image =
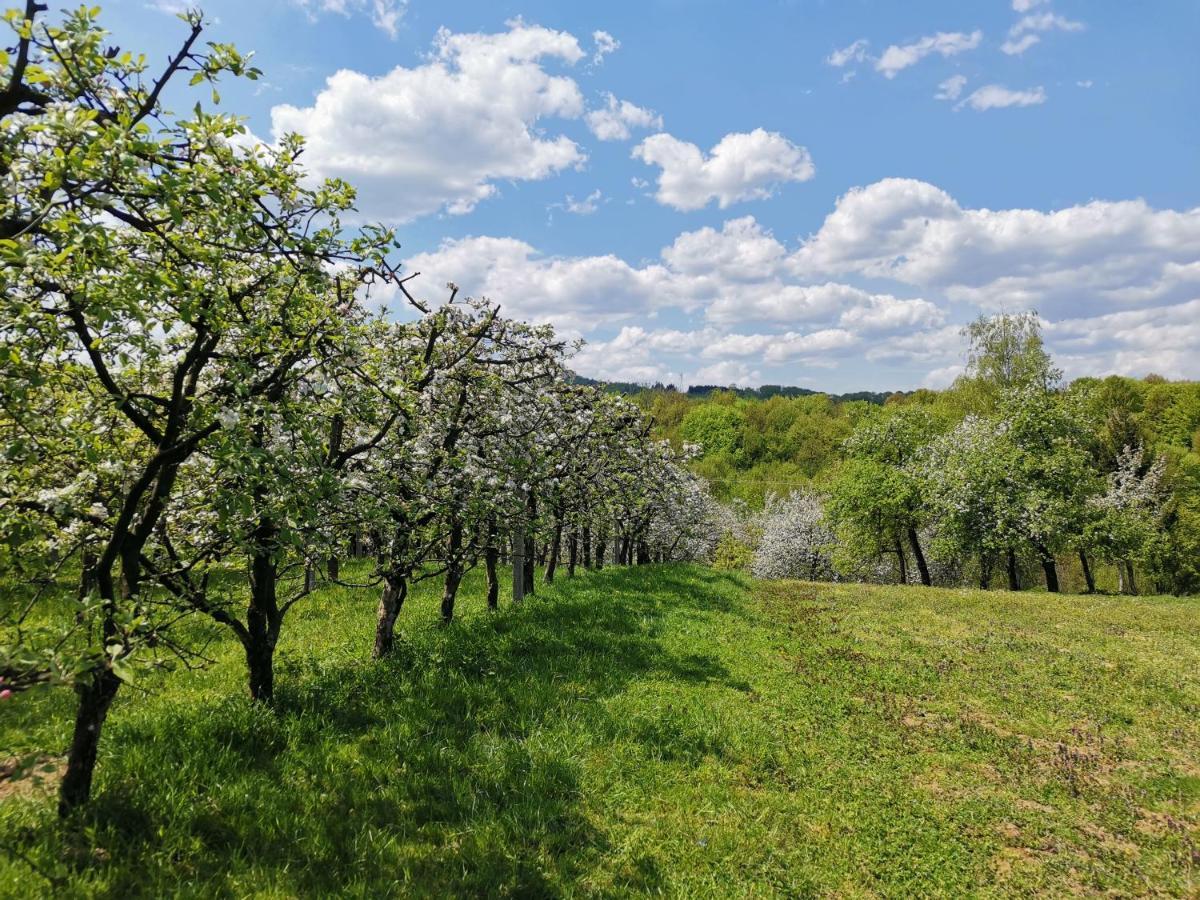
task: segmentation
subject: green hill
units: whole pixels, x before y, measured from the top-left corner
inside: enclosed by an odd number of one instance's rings
[[[369,592],[330,588],[296,612],[282,649],[276,712],[244,699],[239,648],[215,631],[209,670],[173,673],[143,684],[151,697],[123,695],[110,718],[94,803],[83,823],[59,826],[49,796],[28,782],[0,781],[0,893],[9,896],[526,896],[1007,895],[1094,893],[1195,895],[1200,878],[1200,608],[1195,599],[1078,596],[799,583],[762,584],[695,566],[651,566],[583,575],[489,616],[476,581],[463,594],[464,619],[439,629],[433,589],[417,593],[405,610],[402,651],[384,664],[367,660],[375,600]],[[0,744],[8,755],[66,746],[69,696],[28,697],[0,708]]]

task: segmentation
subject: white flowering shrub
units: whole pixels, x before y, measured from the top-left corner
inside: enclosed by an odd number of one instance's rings
[[[784,498],[771,495],[760,517],[761,536],[750,570],[759,578],[794,578],[808,580],[836,580],[837,576],[833,565],[832,552],[835,538],[826,521],[822,501],[819,495],[806,491],[798,491]]]

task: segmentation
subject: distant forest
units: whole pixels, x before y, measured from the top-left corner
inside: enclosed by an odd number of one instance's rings
[[[862,391],[839,394],[833,394],[802,387],[766,384],[756,388],[745,388],[733,386],[707,385],[693,385],[681,392],[674,384],[652,383],[614,382],[602,381],[577,375],[574,380],[580,384],[600,387],[613,393],[634,396],[647,392],[679,393],[694,398],[706,398],[715,393],[731,394],[741,399],[751,399],[765,400],[774,397],[794,398],[820,395],[828,397],[835,402],[863,401],[875,405],[882,405],[892,398],[904,398],[913,392],[907,391],[882,392],[874,391]]]

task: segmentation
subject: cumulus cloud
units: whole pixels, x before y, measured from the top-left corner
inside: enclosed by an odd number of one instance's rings
[[[663,122],[661,117],[651,110],[640,107],[628,101],[618,99],[611,93],[605,93],[605,106],[589,111],[584,118],[592,133],[601,141],[612,141],[629,140],[634,129],[662,128]]]
[[[408,0],[293,0],[291,1],[305,11],[314,21],[320,12],[329,12],[348,16],[354,13],[366,14],[370,16],[373,24],[394,38],[397,33],[399,25],[407,10]]]
[[[977,111],[984,111],[997,108],[1024,107],[1043,104],[1047,98],[1044,88],[1040,86],[1025,90],[1012,90],[1000,84],[988,84],[977,89],[960,102],[958,107],[967,106]]]
[[[1044,317],[1048,345],[1070,376],[1115,371],[1138,374],[1154,370],[1171,377],[1200,375],[1200,210],[1155,210],[1143,201],[1096,201],[1053,211],[968,208],[934,185],[910,179],[885,179],[842,196],[816,233],[800,241],[784,241],[749,215],[681,233],[652,260],[630,263],[615,256],[548,256],[513,238],[475,237],[452,240],[407,262],[424,276],[413,284],[459,283],[465,293],[501,302],[509,315],[553,323],[568,336],[585,336],[590,342],[575,364],[582,374],[621,380],[729,383],[713,373],[797,384],[811,368],[839,367],[856,373],[865,361],[879,371],[865,387],[943,386],[962,370],[962,324],[982,312],[1034,308]]]
[[[842,67],[851,62],[862,62],[866,57],[868,41],[864,39],[859,39],[845,47],[832,52],[826,59],[827,64],[834,67]]]
[[[706,154],[697,146],[664,133],[651,136],[634,148],[633,156],[661,169],[658,177],[656,199],[661,203],[684,211],[700,209],[715,199],[722,210],[739,201],[768,198],[783,183],[810,180],[816,171],[807,149],[792,143],[781,135],[758,128],[749,133],[729,133]]]
[[[978,47],[982,39],[982,31],[976,30],[969,34],[960,32],[941,32],[925,37],[907,45],[890,45],[876,62],[875,69],[889,78],[894,78],[898,72],[915,64],[925,57],[935,53],[945,57],[956,55]]]
[[[938,86],[938,91],[935,95],[935,99],[944,100],[956,100],[961,94],[967,82],[967,78],[962,75],[955,75],[943,81]]]
[[[306,165],[317,175],[343,177],[358,186],[364,215],[400,222],[443,209],[452,213],[466,212],[496,192],[497,180],[539,180],[585,161],[584,151],[565,135],[545,134],[541,122],[555,118],[578,118],[584,114],[583,97],[574,79],[546,71],[544,62],[575,63],[585,55],[571,34],[513,21],[506,32],[491,34],[438,32],[429,61],[414,68],[399,66],[379,78],[344,69],[330,76],[310,107],[279,105],[271,110],[274,137],[295,131],[307,136]]]
[[[950,299],[986,309],[1033,307],[1059,316],[1085,304],[1100,304],[1112,309],[1189,300],[1200,284],[1200,208],[1186,211],[1154,210],[1143,201],[1097,201],[1056,211],[964,209],[946,192],[924,181],[892,178],[852,190],[841,197],[820,228],[790,259],[799,274],[810,276],[851,274],[888,279],[922,289],[938,289]]]
[[[1035,7],[1049,1],[1047,0],[1013,0],[1012,5],[1013,10],[1017,12],[1026,12]]]

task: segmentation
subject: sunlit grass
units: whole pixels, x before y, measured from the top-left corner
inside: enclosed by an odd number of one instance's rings
[[[280,655],[277,711],[257,709],[246,700],[240,648],[218,632],[214,667],[149,680],[145,696],[126,690],[109,719],[94,805],[83,822],[60,827],[49,796],[27,793],[0,803],[1,883],[5,895],[195,896],[572,895],[1012,895],[1104,892],[1190,894],[1200,887],[1200,607],[1194,599],[1060,596],[852,585],[764,584],[694,566],[653,566],[563,578],[519,607],[486,613],[477,574],[465,586],[460,622],[438,628],[434,584],[420,589],[402,614],[403,637],[395,660],[368,660],[375,596],[367,591],[328,588],[288,619]],[[66,694],[7,704],[0,714],[3,755],[65,747],[71,700]]]

